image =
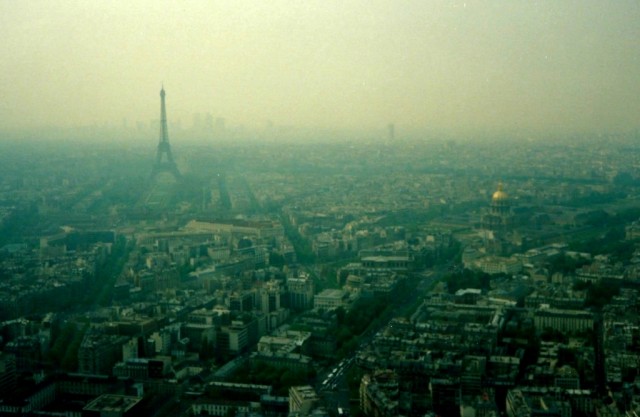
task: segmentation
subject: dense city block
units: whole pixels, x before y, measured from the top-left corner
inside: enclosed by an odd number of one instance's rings
[[[582,138],[579,146],[570,141],[418,141],[288,144],[261,142],[180,145],[176,159],[162,137],[155,162],[152,149],[132,148],[124,154],[119,145],[0,143],[0,415],[306,416],[631,416],[640,411],[640,300],[640,180],[638,136],[630,135]]]

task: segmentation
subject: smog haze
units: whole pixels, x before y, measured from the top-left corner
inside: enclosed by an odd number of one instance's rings
[[[0,127],[4,130],[61,128],[146,123],[158,117],[158,93],[162,84],[166,88],[170,121],[190,126],[196,112],[225,118],[228,124],[253,128],[269,123],[307,129],[343,129],[354,131],[384,128],[391,121],[405,131],[462,134],[470,132],[591,132],[637,130],[640,105],[640,24],[640,4],[634,1],[407,1],[304,1],[129,2],[43,1],[13,2],[0,1]]]

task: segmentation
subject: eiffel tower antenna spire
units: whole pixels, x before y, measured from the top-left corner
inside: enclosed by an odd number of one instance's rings
[[[173,159],[169,142],[166,111],[165,98],[166,94],[163,85],[160,92],[161,102],[160,138],[157,149],[156,160],[153,167],[151,175],[154,179],[159,173],[164,172],[172,174],[176,180],[180,179],[181,175]]]

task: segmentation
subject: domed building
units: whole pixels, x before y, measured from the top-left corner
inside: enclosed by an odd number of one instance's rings
[[[493,193],[489,210],[482,218],[482,225],[484,229],[490,230],[496,232],[502,232],[507,231],[513,220],[513,214],[511,208],[511,203],[508,194],[503,189],[503,184],[499,182],[497,190]]]

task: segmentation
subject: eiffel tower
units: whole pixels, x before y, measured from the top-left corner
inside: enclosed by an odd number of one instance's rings
[[[162,88],[160,92],[161,102],[161,120],[159,144],[158,143],[156,160],[153,166],[151,177],[153,179],[159,174],[164,172],[172,174],[176,180],[181,180],[181,175],[172,156],[168,135],[164,88]]]

